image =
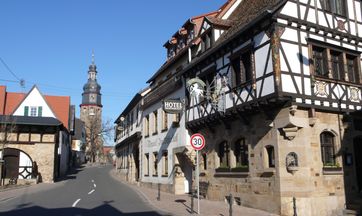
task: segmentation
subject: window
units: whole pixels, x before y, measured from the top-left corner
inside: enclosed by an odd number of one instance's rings
[[[231,60],[232,70],[232,87],[236,87],[242,84],[251,80],[252,80],[252,73],[251,60],[252,56],[250,51],[248,51]]]
[[[358,61],[358,57],[350,55],[347,55],[347,68],[348,78],[350,82],[359,83],[359,79],[358,66],[357,67]]]
[[[154,120],[153,129],[153,134],[157,134],[158,130],[158,115],[157,110],[153,112],[154,119],[152,120]]]
[[[25,106],[24,109],[24,116],[31,116],[35,117],[37,116],[41,117],[42,115],[42,107],[40,106],[38,107],[34,106],[28,107],[30,106]],[[30,107],[30,111],[29,109]]]
[[[162,111],[162,131],[166,131],[168,127],[168,115],[163,109]]]
[[[313,46],[313,61],[314,65],[315,75],[326,77],[328,78],[327,58],[326,50],[322,48]]]
[[[239,140],[235,143],[235,148],[234,153],[236,160],[236,166],[239,167],[246,167],[249,165],[248,160],[248,146],[244,138],[243,138]]]
[[[146,138],[148,135],[149,137],[149,116],[148,114],[145,118],[145,123],[144,128]]]
[[[313,51],[312,63],[314,67],[314,71],[315,75],[320,77],[327,78],[331,78],[336,80],[347,81],[346,79],[348,76],[348,82],[359,83],[359,73],[358,64],[359,56],[348,53],[341,51],[337,51],[329,48],[325,48],[313,45],[312,49]],[[329,75],[328,62],[330,62],[330,69],[331,71]]]
[[[331,12],[342,16],[346,16],[346,4],[345,0],[324,0],[322,1],[324,5],[323,5],[325,9]]]
[[[145,171],[145,176],[149,176],[149,155],[147,152],[145,155],[146,164],[145,165],[146,170]]]
[[[270,145],[269,145],[265,147],[267,155],[267,166],[270,168],[275,167],[275,156],[274,147]]]
[[[179,113],[175,113],[177,114],[173,114],[173,118],[172,127],[178,127],[179,126],[180,118],[181,114]]]
[[[203,166],[203,170],[207,170],[207,154],[205,153],[202,154]]]
[[[155,152],[153,153],[154,157],[154,161],[153,172],[153,176],[158,176],[158,156],[157,152]]]
[[[220,143],[218,151],[218,155],[220,163],[220,167],[230,167],[229,157],[229,153],[230,149],[228,144],[225,140],[224,142]]]
[[[340,80],[345,80],[344,72],[343,67],[343,58],[342,53],[334,51],[331,51],[330,54],[331,59],[331,63],[332,73],[333,79]]]
[[[166,150],[165,153],[164,151],[162,155],[163,159],[163,176],[166,177],[168,176],[168,153]]]
[[[321,151],[322,163],[323,161],[323,166],[334,166],[336,165],[335,156],[335,138],[333,134],[329,132],[324,132],[320,134]]]

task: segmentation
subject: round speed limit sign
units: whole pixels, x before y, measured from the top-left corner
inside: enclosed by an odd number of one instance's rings
[[[202,150],[204,148],[205,144],[205,140],[204,136],[198,133],[192,135],[190,141],[191,145],[194,149],[198,151],[198,150]]]

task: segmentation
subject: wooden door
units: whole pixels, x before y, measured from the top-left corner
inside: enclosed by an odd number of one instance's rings
[[[20,151],[16,149],[6,148],[4,151],[5,170],[5,178],[18,178],[19,172],[19,159]]]

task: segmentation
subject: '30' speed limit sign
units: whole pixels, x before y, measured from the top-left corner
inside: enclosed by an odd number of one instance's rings
[[[192,135],[190,141],[191,145],[194,149],[198,151],[198,150],[202,150],[204,148],[205,144],[205,140],[204,136],[198,133]]]

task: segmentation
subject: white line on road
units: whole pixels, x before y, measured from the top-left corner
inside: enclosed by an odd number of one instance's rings
[[[73,204],[72,207],[75,207],[77,204],[81,199],[77,199]]]
[[[94,188],[93,190],[91,190],[88,194],[88,195],[92,194],[95,190]]]
[[[94,184],[95,189],[96,188],[96,184]]]

